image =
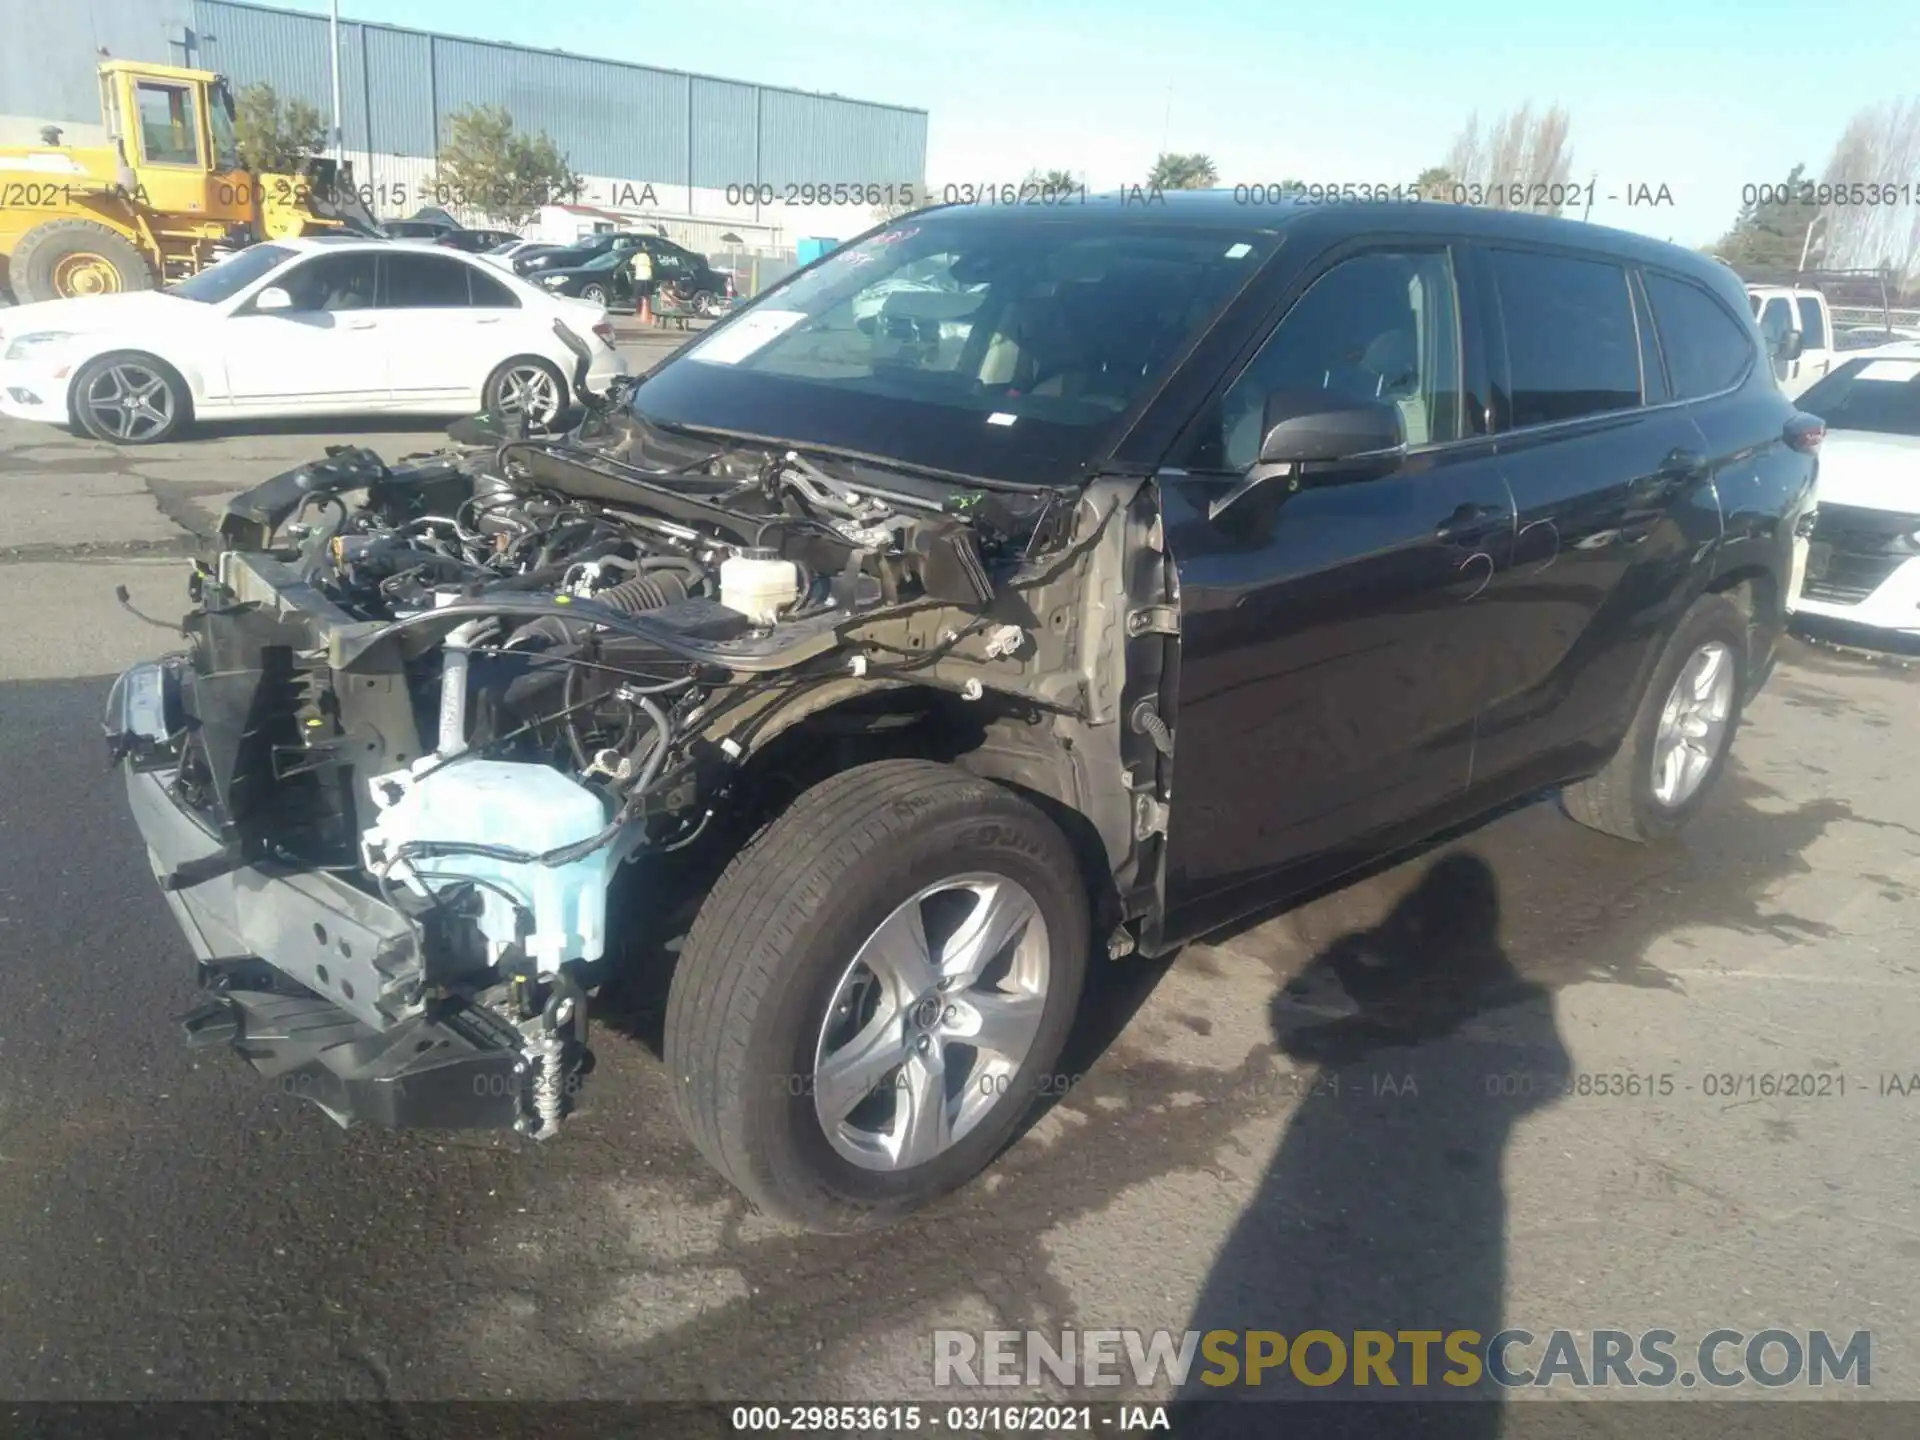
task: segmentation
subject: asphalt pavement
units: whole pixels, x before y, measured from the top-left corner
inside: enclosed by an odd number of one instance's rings
[[[648,1014],[599,1030],[587,1108],[556,1141],[341,1129],[224,1055],[186,1052],[173,1019],[194,1003],[189,954],[158,897],[100,742],[97,719],[110,674],[168,641],[113,602],[115,584],[163,619],[184,608],[184,559],[232,492],[344,440],[394,455],[435,445],[435,430],[358,424],[242,426],[148,450],[117,450],[50,429],[0,422],[0,1397],[932,1399],[934,1329],[1512,1327],[1548,1331],[1872,1330],[1872,1396],[1920,1399],[1920,1206],[1914,1186],[1920,1076],[1920,671],[1796,643],[1749,716],[1722,788],[1683,838],[1643,849],[1579,829],[1549,802],[1522,807],[1415,857],[1162,963],[1103,962],[1058,1102],[981,1182],[895,1231],[847,1240],[801,1235],[758,1218],[701,1164],[672,1119]]]

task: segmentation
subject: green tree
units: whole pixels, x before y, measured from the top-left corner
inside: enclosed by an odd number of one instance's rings
[[[1416,178],[1415,185],[1420,197],[1427,200],[1447,201],[1451,199],[1451,194],[1456,178],[1447,167],[1435,165],[1423,170]]]
[[[578,195],[583,184],[553,140],[544,133],[531,136],[517,130],[509,111],[499,106],[471,106],[448,115],[436,163],[435,199],[445,205],[473,210],[513,227],[531,221],[541,205]]]
[[[257,173],[278,174],[296,172],[304,159],[323,153],[328,143],[328,125],[319,110],[299,99],[282,99],[270,84],[256,84],[242,89],[235,98],[235,138],[245,167]]]
[[[1807,183],[1804,164],[1796,164],[1783,183],[1754,186],[1754,200],[1742,207],[1731,229],[1711,247],[1711,253],[1734,267],[1791,271],[1798,265],[1809,230],[1818,215],[1818,206],[1798,198],[1802,186]]]
[[[1218,182],[1218,168],[1210,157],[1202,153],[1181,154],[1172,152],[1164,152],[1156,158],[1145,183],[1150,187],[1165,190],[1212,189]]]
[[[1065,169],[1054,169],[1043,171],[1036,168],[1029,170],[1020,182],[1023,187],[1044,191],[1077,191],[1081,184],[1072,171]]]

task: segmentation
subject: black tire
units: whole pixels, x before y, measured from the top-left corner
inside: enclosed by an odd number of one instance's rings
[[[146,352],[122,351],[100,355],[80,366],[69,387],[69,413],[79,433],[116,445],[141,445],[159,443],[179,437],[192,422],[192,396],[182,376],[167,362]],[[133,372],[144,372],[163,387],[166,418],[159,424],[134,423],[124,427],[115,423],[115,418],[88,401],[100,391],[108,373],[118,371],[123,377]],[[153,408],[161,408],[160,391],[151,398]]]
[[[690,307],[696,315],[703,317],[709,317],[713,312],[716,302],[715,292],[703,289],[695,292],[691,299]]]
[[[569,392],[566,380],[557,367],[543,357],[522,354],[502,362],[489,377],[482,391],[482,409],[487,412],[503,411],[509,375],[518,370],[531,367],[542,371],[553,383],[558,400],[553,414],[549,419],[532,427],[535,433],[552,429],[560,425],[569,405]]]
[[[604,288],[598,285],[589,285],[583,289],[580,298],[595,303],[605,305],[607,301],[607,293]]]
[[[1035,807],[1006,788],[947,766],[919,760],[886,760],[845,771],[808,790],[734,858],[699,910],[673,977],[666,1016],[665,1050],[677,1111],[701,1153],[763,1212],[817,1231],[841,1233],[884,1225],[964,1184],[993,1160],[1025,1116],[1065,1041],[1084,981],[1089,931],[1087,898],[1072,849],[1057,827]],[[926,886],[975,870],[1004,874],[1028,889],[1048,930],[1051,969],[1040,1021],[1024,1062],[974,1128],[925,1164],[894,1170],[862,1169],[836,1152],[815,1112],[812,1094],[815,1048],[834,990],[858,948],[899,904]]]
[[[20,304],[64,297],[55,280],[61,264],[79,254],[93,254],[109,264],[117,276],[119,291],[151,290],[155,285],[154,274],[139,249],[112,228],[96,222],[80,220],[49,221],[27,232],[16,245],[9,264],[9,282]]]
[[[1598,773],[1562,790],[1562,805],[1569,817],[1595,830],[1640,844],[1663,838],[1677,831],[1703,805],[1726,765],[1748,690],[1751,639],[1745,613],[1725,594],[1702,595],[1684,614],[1665,644],[1622,745],[1607,766]],[[1716,641],[1726,645],[1733,668],[1732,706],[1712,764],[1691,794],[1674,806],[1663,805],[1655,796],[1653,763],[1663,710],[1684,667],[1703,646]]]

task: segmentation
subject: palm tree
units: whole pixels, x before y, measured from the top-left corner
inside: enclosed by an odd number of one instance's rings
[[[1042,188],[1057,192],[1078,190],[1080,183],[1072,171],[1062,169],[1053,169],[1045,172],[1041,178]]]
[[[1202,153],[1181,154],[1164,151],[1155,161],[1146,182],[1150,187],[1162,190],[1183,190],[1212,188],[1218,181],[1217,167],[1210,157]]]

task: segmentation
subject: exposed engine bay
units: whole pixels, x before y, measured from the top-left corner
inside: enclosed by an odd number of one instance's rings
[[[311,955],[281,947],[265,980],[251,958],[202,980],[213,988],[319,998],[356,1019],[356,1038],[428,1017],[509,1058],[517,1128],[544,1137],[559,1126],[585,1053],[588,968],[607,950],[609,886],[625,863],[691,847],[730,801],[736,775],[768,735],[854,696],[906,688],[1014,712],[1037,753],[1064,727],[1118,730],[1123,530],[1130,490],[993,488],[862,460],[664,431],[603,404],[568,438],[499,438],[469,427],[455,438],[488,441],[389,464],[349,446],[246,492],[228,507],[219,555],[195,565],[187,651],[122,679],[106,724],[115,753],[162,778],[174,804],[197,817],[220,847],[161,876],[162,890],[188,897],[223,874],[315,875],[390,908],[407,930],[351,947],[341,922],[272,925],[318,939]],[[1119,759],[1083,742],[1076,762],[1119,775]],[[1130,796],[1121,791],[1112,845],[1131,844]]]

